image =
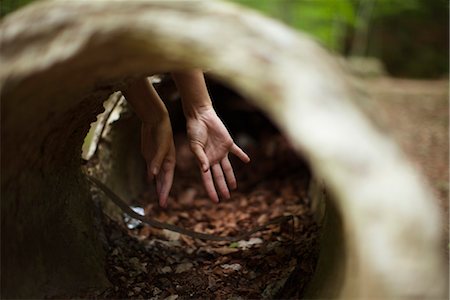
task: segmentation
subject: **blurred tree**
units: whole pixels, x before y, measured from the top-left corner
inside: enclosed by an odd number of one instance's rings
[[[307,32],[314,36],[320,42],[330,49],[340,52],[342,52],[344,43],[343,43],[348,27],[353,27],[355,22],[355,5],[352,0],[282,0],[278,1],[270,0],[235,0],[233,1],[256,9],[272,17],[276,18],[293,27]]]
[[[382,60],[391,74],[399,76],[428,77],[438,77],[448,73],[448,0],[294,0],[232,0],[241,4],[252,7],[293,27],[309,33],[329,49],[343,55],[374,56]]]
[[[382,4],[375,7],[374,15],[369,40],[368,55],[379,57],[384,63],[390,73],[395,76],[420,77],[438,77],[448,75],[449,61],[448,53],[449,49],[449,4],[447,0],[382,1],[378,0]]]

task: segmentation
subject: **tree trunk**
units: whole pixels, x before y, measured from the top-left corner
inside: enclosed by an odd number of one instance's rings
[[[317,275],[311,289],[311,297],[330,295],[343,298],[354,297],[383,298],[444,297],[446,280],[443,258],[440,254],[440,216],[427,186],[406,160],[395,144],[373,126],[355,104],[358,100],[347,84],[334,58],[309,38],[252,12],[225,3],[193,1],[162,2],[122,0],[118,1],[45,1],[28,7],[4,19],[1,24],[2,66],[0,73],[2,115],[2,179],[2,297],[36,297],[107,284],[102,264],[103,251],[94,227],[93,207],[80,166],[81,146],[90,124],[102,108],[101,104],[113,91],[120,90],[128,78],[191,67],[210,69],[218,78],[250,99],[268,115],[288,136],[298,151],[308,159],[317,177],[323,179],[333,196],[334,218],[324,224],[324,232],[332,237],[338,228],[332,224],[342,224],[343,239],[324,244]],[[341,255],[331,248],[340,241]]]

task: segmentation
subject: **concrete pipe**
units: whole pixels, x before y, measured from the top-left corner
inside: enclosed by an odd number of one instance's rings
[[[323,224],[324,240],[318,267],[307,296],[311,298],[442,298],[446,296],[446,267],[440,253],[440,215],[429,189],[395,144],[373,125],[359,107],[357,96],[352,91],[334,58],[309,37],[251,11],[223,2],[125,0],[93,1],[43,1],[27,7],[3,19],[1,25],[1,67],[0,72],[1,104],[2,174],[1,179],[2,297],[42,296],[57,288],[67,292],[90,286],[102,287],[107,284],[102,264],[103,251],[95,233],[93,210],[86,181],[81,172],[81,146],[90,124],[102,109],[102,102],[113,92],[121,89],[128,79],[177,69],[197,67],[210,70],[219,79],[249,99],[273,120],[309,162],[319,183],[323,182],[332,195],[328,221]]]

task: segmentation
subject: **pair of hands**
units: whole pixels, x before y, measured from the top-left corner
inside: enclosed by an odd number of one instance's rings
[[[226,199],[230,198],[230,193],[229,188],[234,190],[237,186],[236,179],[230,162],[228,156],[230,152],[234,154],[244,162],[249,162],[250,158],[235,144],[226,128],[211,105],[198,110],[195,115],[187,117],[187,134],[191,151],[193,152],[198,162],[201,173],[204,186],[209,197],[215,202],[219,202],[218,191],[221,196]],[[156,182],[156,190],[158,195],[160,206],[166,207],[170,190],[172,185],[175,165],[176,162],[172,131],[168,116],[161,121],[156,123],[143,123],[141,134],[141,151],[147,163],[147,171],[150,178],[155,178]]]

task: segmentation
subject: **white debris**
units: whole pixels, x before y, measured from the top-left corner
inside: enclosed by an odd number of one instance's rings
[[[222,264],[221,267],[225,269],[230,269],[234,271],[238,271],[242,269],[242,266],[240,264],[236,263],[234,264]]]
[[[263,240],[259,238],[252,238],[248,241],[242,240],[238,242],[238,248],[240,248],[244,250],[248,249],[255,245],[263,243]]]
[[[129,230],[135,229],[141,225],[143,223],[139,220],[135,219],[124,213],[124,216],[123,216],[125,224],[126,224],[128,229],[131,229]],[[142,216],[144,216],[144,208],[136,206],[130,206],[131,209],[138,214]]]

